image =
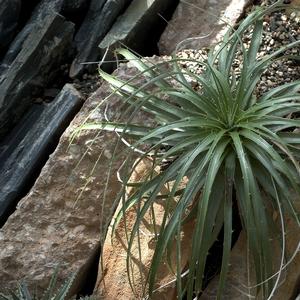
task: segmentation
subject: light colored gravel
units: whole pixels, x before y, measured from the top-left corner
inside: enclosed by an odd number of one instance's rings
[[[264,30],[261,47],[258,55],[258,59],[273,52],[283,46],[289,43],[300,39],[300,15],[293,10],[276,12],[265,17],[263,25]],[[285,59],[278,62],[275,61],[263,74],[257,88],[257,93],[261,94],[273,87],[289,82],[300,79],[300,62],[295,60]],[[209,49],[204,49],[198,50],[190,49],[178,53],[178,57],[185,59],[194,59],[202,61],[206,59]],[[197,73],[202,73],[202,67],[196,62],[182,62],[182,66],[192,72]],[[239,52],[233,66],[236,74],[238,76],[241,63],[241,52]],[[300,55],[300,47],[298,46],[285,52],[285,55]],[[243,40],[245,48],[249,47],[250,42],[251,32],[244,35]],[[265,6],[270,4],[275,1],[263,1],[260,5]],[[196,81],[192,83],[196,86]]]

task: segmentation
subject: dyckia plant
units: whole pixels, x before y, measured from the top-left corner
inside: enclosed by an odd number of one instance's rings
[[[240,218],[245,231],[255,271],[257,290],[265,299],[272,297],[278,284],[284,261],[278,267],[278,257],[274,257],[274,235],[284,256],[284,240],[285,217],[290,214],[300,224],[294,202],[299,196],[299,168],[297,160],[300,154],[300,135],[296,129],[300,126],[299,114],[300,102],[299,81],[278,86],[261,95],[257,94],[257,86],[264,71],[275,60],[283,59],[285,51],[300,44],[296,41],[258,59],[262,37],[264,16],[285,7],[281,0],[266,9],[258,8],[244,19],[236,30],[230,29],[221,43],[211,50],[206,60],[196,62],[204,68],[200,76],[180,67],[182,59],[175,57],[168,62],[168,68],[164,68],[166,62],[155,64],[139,58],[127,50],[122,49],[117,52],[132,62],[140,72],[134,79],[125,82],[100,70],[101,76],[110,83],[115,92],[131,107],[134,114],[141,110],[146,111],[156,120],[153,126],[134,124],[131,120],[100,124],[102,129],[118,131],[121,137],[135,141],[128,146],[132,149],[144,149],[138,152],[139,158],[150,157],[153,162],[153,168],[160,168],[160,172],[152,172],[123,203],[123,208],[116,218],[114,229],[130,207],[137,206],[137,215],[134,226],[128,234],[128,273],[130,273],[130,250],[144,216],[153,206],[158,197],[165,202],[165,215],[156,238],[156,246],[147,280],[147,292],[150,298],[155,288],[156,277],[160,263],[167,258],[170,247],[177,244],[175,257],[180,261],[181,249],[179,236],[184,224],[193,219],[195,223],[191,245],[190,259],[184,277],[182,268],[177,266],[177,298],[194,299],[201,295],[208,252],[221,232],[224,240],[218,292],[218,299],[222,298],[232,248],[233,212],[233,202],[237,201]],[[244,34],[251,35],[250,47],[245,47],[242,41]],[[272,217],[274,211],[280,212],[281,222],[275,223]],[[145,80],[139,87],[134,83],[137,76],[144,76]],[[162,188],[167,185],[171,186],[169,194],[161,194]],[[200,89],[196,91],[190,84],[191,80],[198,82]],[[233,64],[237,57],[240,61],[239,74]],[[124,179],[124,187],[129,182]],[[182,187],[184,177],[186,184]]]

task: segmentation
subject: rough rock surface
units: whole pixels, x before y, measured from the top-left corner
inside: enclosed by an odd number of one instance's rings
[[[290,263],[285,270],[283,270],[280,282],[280,285],[274,296],[271,300],[294,299],[299,295],[300,289],[300,253],[300,226],[295,222],[296,221],[289,216],[285,225],[286,235],[286,243],[287,257],[290,258],[294,253],[295,255],[294,259]],[[295,201],[295,207],[297,211],[300,211],[299,199],[298,201]],[[278,263],[281,257],[278,254]],[[279,219],[279,216],[276,218]]]
[[[105,188],[114,144],[115,135],[111,133],[85,130],[70,145],[70,139],[75,129],[88,119],[91,123],[102,120],[105,107],[107,116],[115,116],[121,114],[119,102],[113,96],[109,99],[107,107],[98,105],[110,92],[108,85],[104,83],[101,88],[88,99],[81,110],[61,138],[58,146],[47,162],[35,184],[28,195],[20,201],[15,212],[9,218],[0,231],[0,291],[15,288],[18,280],[25,279],[28,283],[30,289],[36,287],[40,294],[47,285],[56,265],[61,264],[62,268],[59,274],[59,283],[63,281],[71,272],[78,271],[78,275],[73,288],[73,293],[78,291],[91,261],[99,249],[100,229],[100,219],[104,224],[110,221],[114,207],[113,200],[120,187],[115,175],[110,178],[108,189]],[[111,164],[113,176],[118,169],[123,160],[122,155],[119,160]],[[105,190],[107,201],[103,204],[103,194]],[[119,74],[123,74],[128,68],[118,70]]]
[[[226,25],[222,20],[226,20],[226,22],[233,26],[243,12],[245,7],[253,1],[249,0],[190,0],[180,2],[169,24],[160,39],[159,46],[160,54],[167,55],[172,54],[175,50],[190,49],[200,49],[204,47],[210,46],[221,39],[226,29]]]
[[[20,195],[31,181],[37,168],[45,162],[53,145],[59,138],[65,128],[82,105],[82,97],[72,85],[67,84],[53,102],[36,107],[32,113],[26,114],[21,122],[21,128],[17,128],[13,134],[7,137],[7,147],[4,151],[0,152],[0,172],[2,175],[0,179],[1,192],[0,197],[0,227],[5,221],[7,216],[16,204],[16,201],[23,195]]]
[[[87,65],[83,65],[80,63],[90,62],[94,62],[98,60],[101,54],[99,50],[98,45],[109,30],[116,19],[125,7],[129,4],[131,0],[92,0],[89,10],[81,27],[75,37],[75,43],[78,53],[72,64],[70,71],[70,77],[74,78],[80,76],[84,70],[91,69],[91,66]],[[96,69],[96,65],[92,65],[94,69]]]
[[[16,56],[6,70],[0,75],[0,137],[4,135],[19,119],[22,114],[28,107],[31,103],[30,95],[35,91],[46,85],[55,74],[55,69],[59,67],[61,62],[65,57],[70,49],[74,30],[74,24],[66,21],[63,17],[52,11],[44,16],[44,19],[42,19],[33,26],[34,30],[32,29],[20,45],[19,51],[14,54]]]
[[[8,45],[13,38],[18,24],[18,21],[20,13],[21,5],[21,1],[19,0],[0,0],[0,52]]]

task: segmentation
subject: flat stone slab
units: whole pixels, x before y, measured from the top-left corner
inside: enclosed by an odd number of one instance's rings
[[[228,27],[224,21],[233,26],[244,12],[245,7],[253,2],[252,0],[190,0],[180,2],[170,22],[160,39],[159,44],[159,50],[161,55],[171,55],[175,50],[190,49],[199,49],[210,46],[221,40]]]
[[[100,225],[104,225],[109,223],[115,207],[114,200],[120,186],[116,176],[111,176],[107,191],[105,187],[116,137],[114,133],[94,131],[84,131],[70,145],[70,140],[75,129],[86,121],[95,122],[103,120],[105,111],[108,117],[117,117],[123,114],[119,100],[112,96],[107,102],[108,106],[98,106],[111,92],[109,86],[105,82],[84,104],[82,108],[63,135],[57,148],[49,159],[28,195],[20,201],[15,212],[11,215],[0,231],[0,292],[16,288],[17,281],[23,279],[28,282],[29,288],[36,288],[40,295],[47,285],[55,267],[60,263],[62,267],[58,278],[61,283],[73,272],[78,272],[77,278],[72,289],[72,294],[79,291],[90,266],[95,256],[99,251],[100,241]],[[112,163],[111,175],[115,175],[124,159],[121,154],[118,160]],[[119,69],[118,74],[129,79],[130,73],[127,67]],[[106,201],[103,205],[103,193],[105,189],[106,195]]]
[[[49,104],[36,106],[33,110],[26,114],[21,122],[20,127],[15,130],[12,135],[8,136],[6,143],[7,148],[0,153],[0,174],[1,172],[0,183],[1,190],[0,197],[0,226],[4,223],[10,213],[14,208],[19,198],[24,195],[27,185],[31,183],[39,167],[46,161],[50,151],[74,115],[80,108],[82,104],[82,97],[72,85],[66,84],[58,96]]]
[[[33,91],[42,88],[54,75],[55,68],[59,68],[61,62],[66,56],[71,46],[74,29],[74,24],[66,21],[63,17],[54,11],[49,11],[41,20],[36,23],[26,37],[18,46],[19,51],[15,53],[16,57],[14,57],[8,68],[4,70],[0,77],[0,138],[6,134],[20,118],[24,112],[31,104],[31,95]]]

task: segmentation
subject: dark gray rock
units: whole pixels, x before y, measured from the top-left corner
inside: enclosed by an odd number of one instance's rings
[[[89,4],[90,4],[90,0],[64,0],[62,11],[63,14],[67,14],[69,15],[76,14],[81,11],[83,11],[88,8]]]
[[[11,42],[16,32],[16,30],[20,13],[21,5],[21,1],[19,0],[0,0],[0,52]]]
[[[91,0],[90,6],[86,16],[79,30],[76,34],[74,38],[75,45],[78,50],[82,48],[85,44],[88,39],[89,34],[90,35],[94,28],[93,26],[96,24],[96,21],[100,14],[104,5],[107,0]]]
[[[80,76],[84,70],[89,70],[92,68],[87,65],[82,65],[81,63],[97,61],[100,57],[101,54],[99,50],[98,45],[110,29],[116,19],[125,8],[132,0],[92,0],[90,8],[82,25],[75,37],[75,42],[78,53],[72,64],[70,71],[70,77],[74,78]],[[93,69],[95,70],[97,66],[93,65]]]
[[[6,148],[2,147],[2,151],[0,154],[0,191],[0,224],[3,224],[11,210],[15,207],[17,201],[23,194],[28,184],[32,182],[35,174],[39,168],[46,160],[61,135],[75,114],[80,109],[82,102],[82,98],[79,92],[70,84],[66,84],[60,93],[52,103],[34,106],[24,117],[19,126],[7,138]]]
[[[65,60],[71,47],[72,39],[74,31],[74,24],[66,21],[63,17],[52,11],[44,14],[44,18],[40,15],[39,21],[26,29],[26,38],[17,45],[21,48],[12,56],[16,56],[5,71],[0,75],[0,139],[6,134],[19,119],[22,114],[31,105],[31,99],[30,95],[36,90],[46,85],[55,75],[55,70],[59,68],[62,61]]]
[[[102,53],[104,53],[108,47],[111,50],[124,45],[136,51],[142,50],[151,38],[147,32],[154,34],[156,25],[160,18],[159,15],[163,15],[170,7],[174,6],[174,0],[134,0],[127,9],[124,14],[120,16],[111,29],[99,45]],[[109,60],[112,58],[111,54],[107,56]],[[108,67],[106,64],[106,70]]]
[[[42,0],[35,8],[32,13],[30,18],[22,30],[18,34],[9,47],[8,51],[7,51],[0,66],[0,75],[7,69],[8,69],[18,55],[21,50],[22,50],[23,44],[26,40],[29,34],[37,29],[35,28],[43,26],[44,19],[50,14],[57,13],[61,13],[65,0]]]

